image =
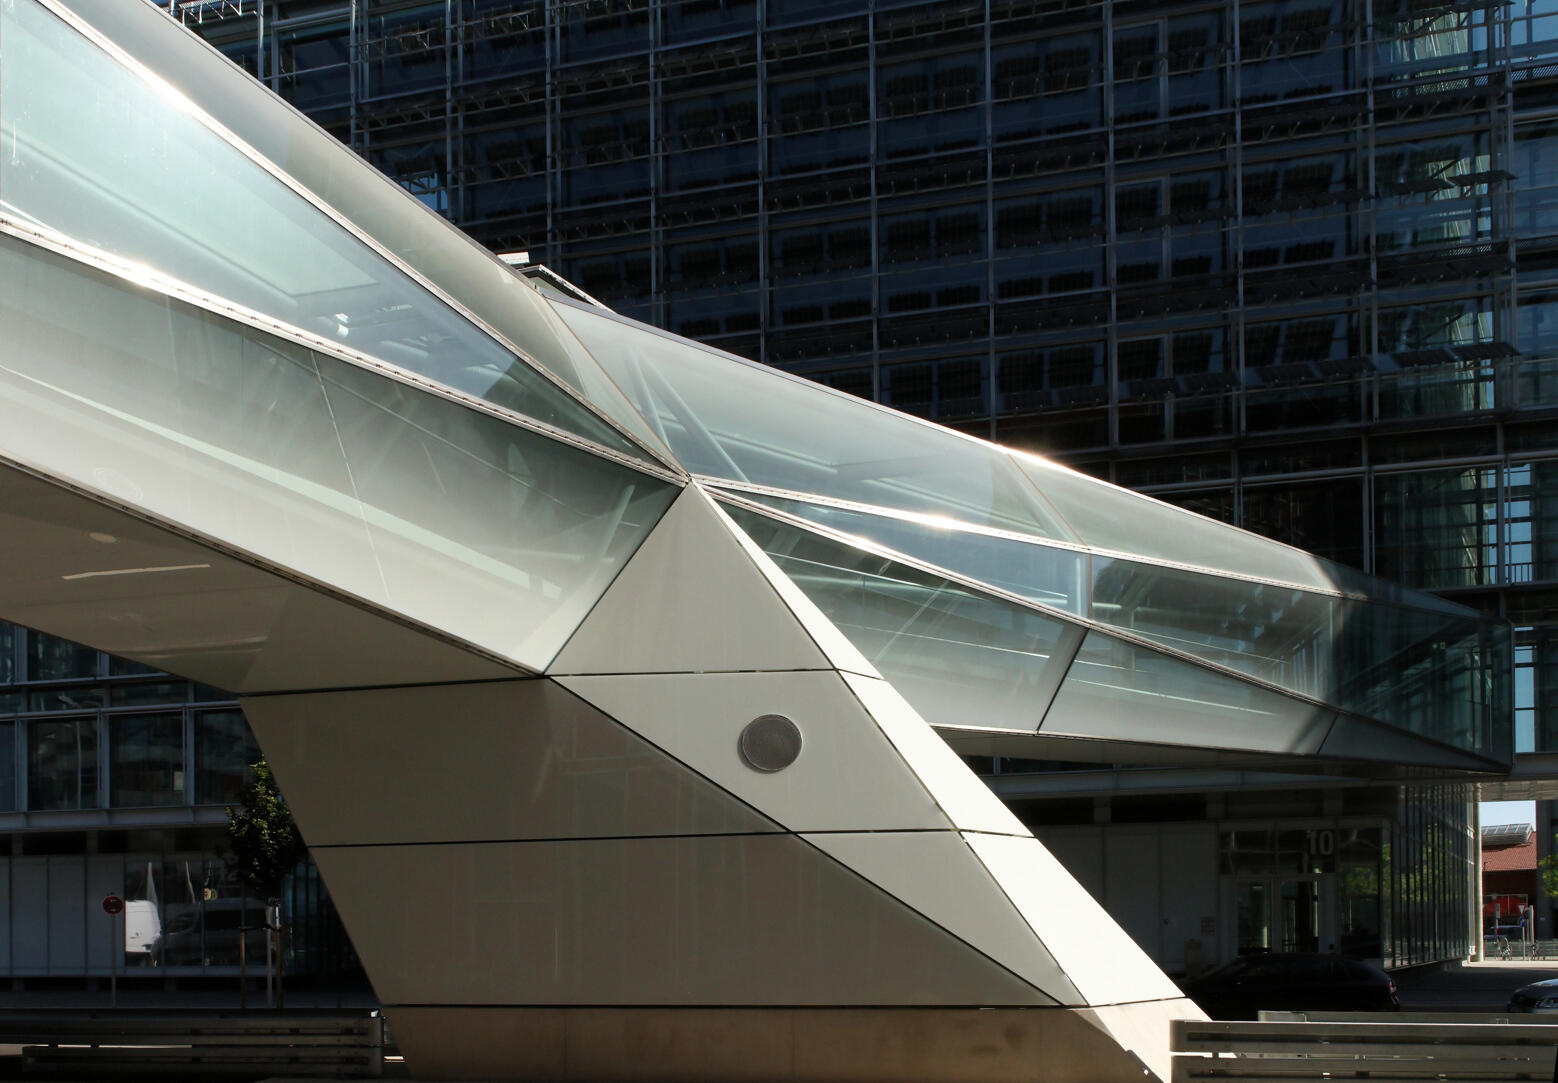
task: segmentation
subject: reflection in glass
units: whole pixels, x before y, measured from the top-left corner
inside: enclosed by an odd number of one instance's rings
[[[1068,538],[1062,523],[1046,509],[999,449],[729,356],[641,325],[568,304],[556,303],[555,307],[684,465],[694,473],[905,510],[951,516],[966,522],[1051,537]]]
[[[638,450],[615,430],[432,295],[38,4],[5,5],[0,88],[0,133],[7,149],[0,171],[0,207],[92,246],[134,260],[268,316],[631,455]]]
[[[15,723],[10,721],[0,722],[0,811],[11,811],[18,808],[17,796],[17,768],[14,733]]]
[[[932,518],[918,519],[869,512],[748,492],[745,497],[894,550],[1029,599],[1075,613],[1082,612],[1086,590],[1083,580],[1086,555],[1079,551],[959,529],[954,522]]]
[[[98,652],[90,648],[37,631],[28,631],[27,636],[27,679],[36,681],[61,680],[96,677],[98,673]]]
[[[1071,626],[1020,605],[985,595],[962,585],[733,505],[725,507],[731,516],[928,722],[1034,730],[1066,662],[1076,631]]]
[[[98,790],[98,727],[96,718],[80,719],[34,719],[28,723],[28,809],[33,810],[91,809],[99,807]]]
[[[1043,722],[1041,733],[1163,744],[1178,744],[1290,754],[1313,753],[1323,738],[1336,713],[1096,632],[1088,633]]]
[[[22,630],[11,624],[0,622],[0,684],[11,684],[16,680],[15,645]]]
[[[261,757],[260,749],[240,709],[200,712],[194,719],[195,784],[194,789],[194,803],[224,805],[236,800],[239,790],[252,779],[252,767]]]
[[[0,380],[21,403],[47,404],[72,435],[53,439],[56,472],[90,488],[106,485],[96,464],[112,460],[111,479],[144,509],[206,535],[238,542],[247,551],[531,665],[547,662],[674,496],[674,487],[648,475],[455,402],[141,290],[9,238],[0,238]],[[25,437],[7,429],[0,443]]]
[[[162,906],[162,862],[156,858],[133,857],[126,860],[123,895],[125,901],[123,939],[125,968],[150,968],[162,965],[165,934]]]
[[[185,776],[183,746],[183,721],[181,713],[114,716],[109,723],[109,771],[110,805],[115,808],[156,806],[182,804],[185,799]]]
[[[1310,555],[1238,529],[1202,518],[1026,454],[1012,453],[1012,458],[1085,544],[1165,560],[1325,589],[1332,585],[1320,562]]]

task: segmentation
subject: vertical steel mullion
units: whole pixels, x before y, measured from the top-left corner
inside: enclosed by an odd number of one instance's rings
[[[456,199],[458,192],[455,129],[456,124],[454,67],[455,43],[454,0],[445,0],[444,7],[444,136],[445,145],[444,180],[446,215],[452,220],[460,220],[464,217],[460,212]]]
[[[769,168],[766,60],[766,0],[756,0],[754,38],[755,86],[757,129],[757,206],[760,272],[759,301],[759,361],[769,364],[769,342],[772,320],[773,287],[770,272],[771,243],[767,197]]]
[[[556,70],[560,51],[558,10],[561,0],[542,0],[544,47],[544,90],[543,97],[546,163],[545,249],[542,257],[549,263],[562,266],[562,249],[556,230],[556,216],[557,190],[563,170],[557,128],[560,123],[554,101]]]
[[[992,14],[990,0],[985,0],[983,11],[983,59],[986,225],[985,231],[986,299],[986,405],[989,417],[986,433],[990,440],[996,439],[996,406],[999,396],[1000,378],[995,339],[995,237],[993,137],[993,41]]]
[[[1232,41],[1232,59],[1229,83],[1233,121],[1232,150],[1230,164],[1234,213],[1230,242],[1231,263],[1235,287],[1235,316],[1232,329],[1234,341],[1227,355],[1233,364],[1236,378],[1232,391],[1232,426],[1236,438],[1243,436],[1247,429],[1246,380],[1247,359],[1245,347],[1246,315],[1244,256],[1245,215],[1243,185],[1243,154],[1242,37],[1240,0],[1228,0],[1227,14],[1230,21],[1229,33]]]
[[[881,333],[881,276],[878,172],[879,168],[878,145],[879,109],[876,28],[876,1],[867,4],[868,36],[867,72],[868,76],[869,168],[869,210],[871,257],[871,301],[872,323],[871,372],[872,400],[880,402],[882,398]]]
[[[1119,448],[1119,390],[1117,349],[1119,337],[1117,259],[1118,244],[1115,183],[1115,99],[1112,2],[1101,5],[1102,88],[1101,93],[1106,150],[1103,181],[1105,248],[1105,269],[1109,300],[1106,340],[1105,374],[1107,391],[1107,438],[1110,449]]]
[[[649,49],[647,59],[649,129],[648,167],[650,192],[649,206],[650,286],[652,321],[657,326],[667,326],[667,307],[661,283],[665,277],[662,267],[665,257],[660,216],[663,158],[659,151],[661,91],[657,68],[661,37],[660,18],[663,9],[660,0],[646,0],[649,35]]]

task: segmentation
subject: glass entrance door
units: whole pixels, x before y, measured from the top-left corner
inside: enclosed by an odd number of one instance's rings
[[[1267,954],[1273,950],[1271,893],[1269,881],[1262,879],[1241,879],[1235,885],[1235,911],[1237,931],[1237,955]]]
[[[1285,952],[1315,952],[1321,950],[1322,930],[1321,897],[1319,877],[1282,878],[1277,887],[1277,903],[1279,934],[1279,950]]]
[[[1294,876],[1242,877],[1235,882],[1234,903],[1238,955],[1261,954],[1276,952],[1311,952],[1336,950],[1330,930],[1335,923],[1328,891],[1330,878],[1324,875]]]

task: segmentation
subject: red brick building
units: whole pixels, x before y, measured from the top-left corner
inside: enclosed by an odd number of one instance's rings
[[[1531,826],[1526,824],[1485,826],[1482,830],[1482,879],[1484,927],[1491,932],[1494,926],[1518,926],[1520,917],[1526,907],[1537,904],[1539,889],[1537,838]]]

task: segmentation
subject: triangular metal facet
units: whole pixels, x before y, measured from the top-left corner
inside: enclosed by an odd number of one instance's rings
[[[737,534],[698,486],[688,485],[547,669],[550,674],[671,673],[832,669],[831,663],[737,540]]]
[[[554,678],[568,689],[791,831],[946,830],[953,826],[915,772],[901,758],[839,674],[832,672],[560,676]],[[798,753],[785,767],[754,761],[748,743],[774,715],[787,720],[799,734]]]
[[[955,832],[874,832],[870,833],[824,833],[805,836],[808,841],[953,934],[1014,971],[1061,1005],[1080,1005],[1085,1001],[960,835]]]

